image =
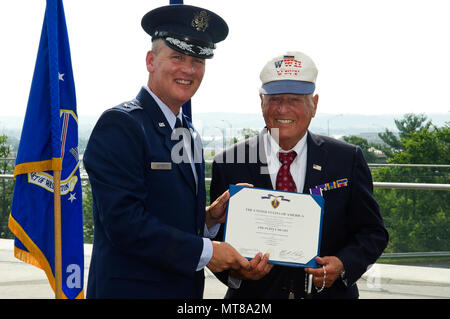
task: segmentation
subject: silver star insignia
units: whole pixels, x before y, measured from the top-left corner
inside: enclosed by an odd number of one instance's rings
[[[70,201],[71,201],[72,204],[75,199],[76,201],[76,196],[75,198],[76,193],[70,193],[70,195],[68,199]]]

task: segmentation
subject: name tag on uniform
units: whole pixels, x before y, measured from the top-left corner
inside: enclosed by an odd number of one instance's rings
[[[151,162],[151,169],[154,170],[171,170],[172,168],[172,163],[170,162]]]

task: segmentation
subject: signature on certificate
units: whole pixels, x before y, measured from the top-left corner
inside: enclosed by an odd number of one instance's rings
[[[279,254],[280,258],[299,259],[303,257],[304,257],[304,255],[303,250],[298,249],[295,249],[291,250],[281,250]]]

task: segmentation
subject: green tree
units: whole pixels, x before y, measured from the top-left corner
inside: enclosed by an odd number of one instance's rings
[[[393,158],[397,154],[404,151],[404,141],[414,132],[419,130],[423,128],[423,124],[427,119],[425,115],[421,114],[417,115],[412,113],[409,113],[404,115],[403,119],[397,120],[393,120],[399,132],[399,138],[392,132],[390,130],[386,129],[384,133],[380,133],[378,134],[385,144],[377,146],[378,149],[382,150],[388,159]],[[429,121],[427,125],[431,123]]]
[[[14,185],[14,181],[9,179],[4,179],[4,178],[0,180],[0,237],[5,238],[11,238],[12,235],[8,227],[8,220],[10,212]],[[0,135],[0,174],[13,174],[13,165],[11,161],[12,160],[8,160],[12,155],[11,147],[8,143],[8,135]]]
[[[441,128],[435,127],[430,121],[424,126],[420,128],[420,129],[409,134],[407,138],[403,138],[403,143],[404,151],[395,156],[392,160],[393,163],[406,163],[425,164],[429,163],[438,164],[448,164],[450,157],[450,142],[449,123],[445,126]]]
[[[448,230],[450,226],[450,194],[445,191],[417,190],[388,190],[376,189],[375,194],[381,207],[383,215],[391,236],[387,252],[427,251],[450,250],[450,238]],[[429,122],[418,127],[417,121],[400,135],[402,151],[396,153],[389,159],[389,163],[428,164],[449,164],[450,154],[450,129],[448,123],[443,127],[439,128]],[[408,167],[387,167],[373,171],[374,181],[420,183],[435,183],[450,184],[450,179],[448,169],[444,169],[429,167],[412,168]]]
[[[364,138],[356,136],[344,136],[343,139],[347,142],[358,146],[361,148],[365,158],[368,163],[375,163],[377,159],[377,155],[370,149],[374,146],[370,143]]]
[[[94,231],[94,225],[92,209],[92,193],[90,184],[87,180],[86,182],[82,182],[83,194],[83,223],[84,243],[93,243]]]

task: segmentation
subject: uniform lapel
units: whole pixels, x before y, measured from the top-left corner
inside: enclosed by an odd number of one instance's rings
[[[136,98],[137,103],[144,108],[144,110],[148,115],[154,126],[156,132],[158,132],[161,139],[163,139],[163,143],[170,155],[173,148],[181,140],[172,140],[172,130],[164,115],[161,110],[157,104],[151,96],[146,90],[147,89],[142,88]],[[179,163],[175,163],[175,165],[180,171],[186,181],[195,194],[196,191],[196,187],[194,178],[192,172],[192,170],[189,163],[185,163],[182,161]]]
[[[200,177],[204,178],[204,172],[201,168],[201,164],[204,164],[203,152],[203,148],[201,138],[199,134],[195,130],[190,120],[187,116],[183,115],[184,119],[187,124],[190,134],[192,146],[191,149],[195,166],[196,172],[199,179],[200,181]]]
[[[270,176],[268,172],[267,158],[265,151],[265,140],[264,135],[268,132],[265,127],[259,134],[259,135],[253,138],[248,141],[248,147],[246,147],[247,155],[246,153],[246,158],[250,158],[256,154],[257,154],[257,163],[250,163],[248,166],[251,175],[254,182],[255,187],[259,187],[269,189],[273,189],[273,187]]]
[[[167,150],[171,151],[175,143],[171,139],[171,135],[172,131],[170,126],[167,120],[155,101],[147,91],[143,87],[137,96],[136,99],[144,109],[145,112],[147,113],[155,128],[155,131],[159,133],[164,140],[164,145],[166,146]]]
[[[191,141],[191,153],[193,157],[194,165],[198,179],[198,189],[200,190],[204,184],[204,180],[205,178],[204,169],[203,147],[200,135],[198,133],[194,128],[189,118],[183,114],[184,120],[189,130]],[[191,163],[188,163],[189,168]]]
[[[318,136],[308,132],[307,141],[307,163],[305,180],[304,193],[309,193],[311,188],[313,188],[318,185],[322,184],[324,180],[326,180],[327,151],[322,148],[323,140]]]
[[[200,135],[195,130],[190,120],[187,116],[183,115],[186,123],[190,132],[191,140],[193,144],[192,151],[194,164],[198,179],[197,192],[197,210],[199,213],[197,216],[197,234],[203,237],[203,233],[205,221],[205,216],[204,211],[206,204],[205,174],[204,169],[205,162],[204,162],[202,141]]]

